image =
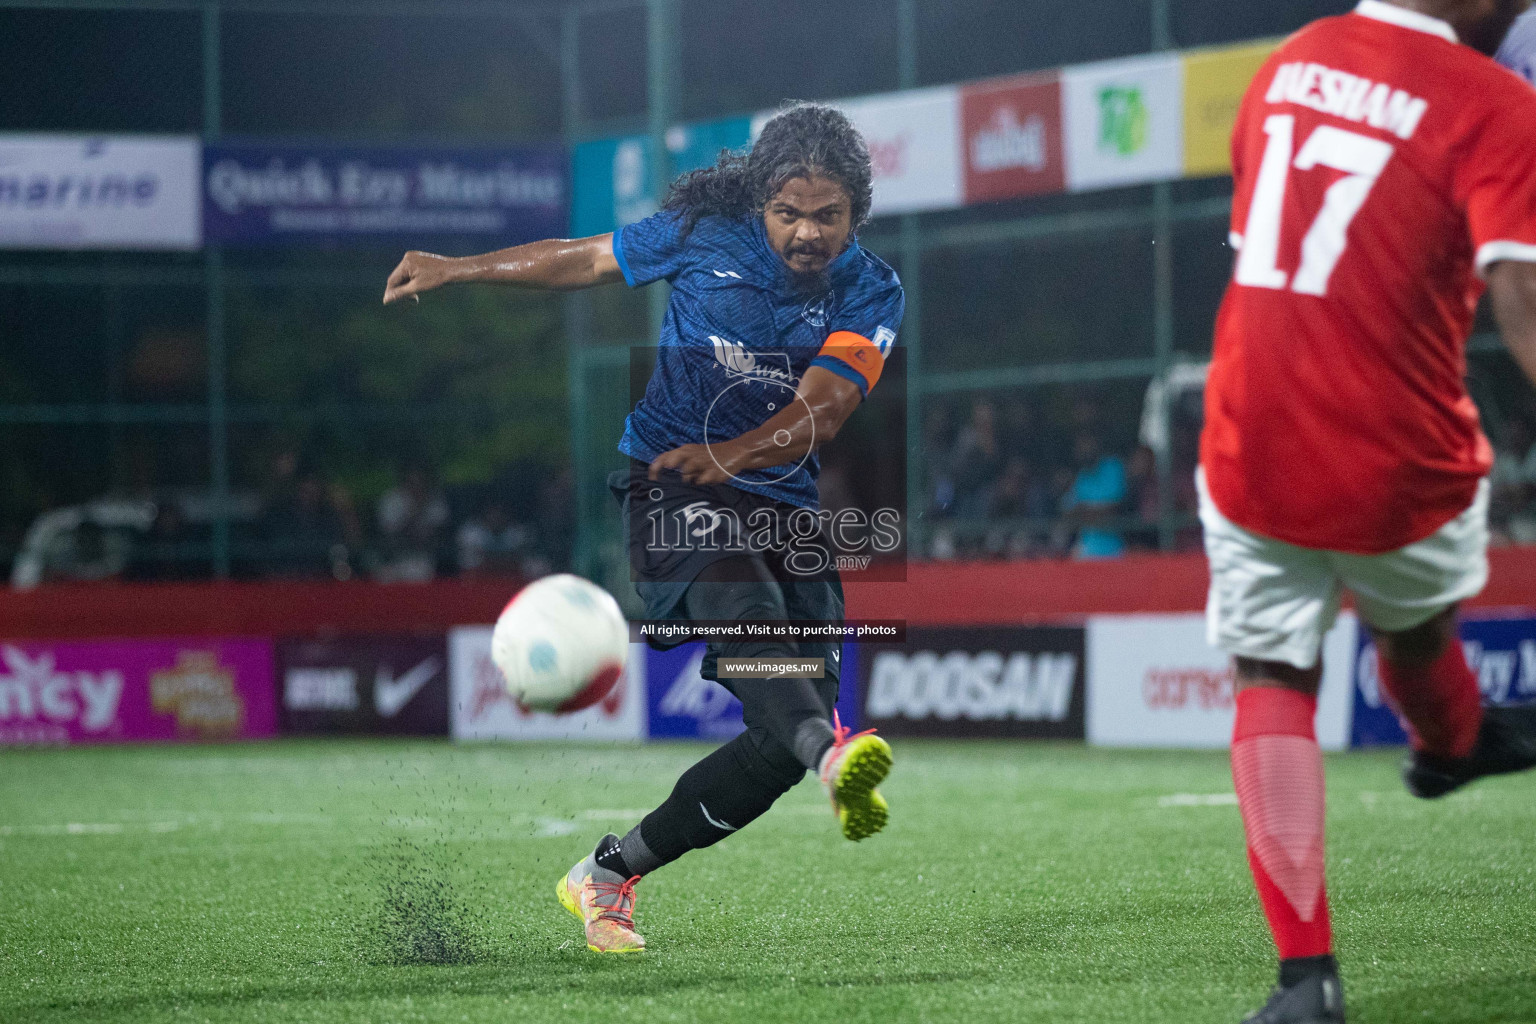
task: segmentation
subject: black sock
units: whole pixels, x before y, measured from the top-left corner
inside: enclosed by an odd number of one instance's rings
[[[620,837],[611,833],[598,842],[594,856],[594,860],[600,867],[618,874],[627,880],[635,874],[623,856]]]
[[[1337,962],[1332,954],[1324,954],[1318,956],[1284,959],[1280,961],[1279,983],[1282,988],[1287,988],[1316,975],[1336,976],[1338,972]]]
[[[710,846],[755,820],[802,777],[805,770],[796,757],[769,738],[743,733],[687,770],[678,781],[666,802],[646,816],[632,834],[651,859],[649,865],[639,865],[627,856],[631,838],[623,840],[627,861],[642,874],[678,858],[689,850]]]

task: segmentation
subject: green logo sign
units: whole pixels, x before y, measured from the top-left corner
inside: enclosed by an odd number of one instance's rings
[[[1098,94],[1100,113],[1099,148],[1128,158],[1141,151],[1148,143],[1149,112],[1142,91],[1139,87],[1106,86]]]

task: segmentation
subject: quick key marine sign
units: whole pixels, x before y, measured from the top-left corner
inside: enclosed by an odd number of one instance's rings
[[[373,239],[383,242],[469,235],[488,248],[565,235],[568,223],[565,151],[554,146],[488,150],[442,150],[314,146],[278,146],[252,142],[210,146],[205,152],[203,181],[206,240],[223,245],[336,244]]]

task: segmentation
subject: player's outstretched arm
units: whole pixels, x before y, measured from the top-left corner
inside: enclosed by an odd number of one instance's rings
[[[689,484],[724,484],[743,471],[794,463],[834,437],[864,398],[859,386],[838,374],[814,364],[804,373],[795,399],[759,427],[728,441],[685,445],[660,455],[650,464],[649,477],[655,480],[663,470],[677,471]]]
[[[388,278],[383,300],[386,304],[452,283],[502,283],[526,288],[569,291],[623,280],[622,273],[613,252],[612,233],[577,239],[550,239],[474,256],[448,257],[417,251],[408,252]]]
[[[1488,287],[1494,313],[1506,346],[1527,377],[1536,385],[1536,263],[1506,260],[1491,264],[1487,271]]]

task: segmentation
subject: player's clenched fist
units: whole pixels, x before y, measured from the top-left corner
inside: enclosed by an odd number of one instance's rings
[[[456,261],[452,258],[419,251],[408,251],[389,277],[382,303],[387,304],[409,296],[419,301],[419,293],[438,288],[452,280],[451,268]]]
[[[724,445],[688,444],[661,454],[649,466],[649,479],[657,480],[661,473],[668,470],[676,472],[690,485],[710,485],[728,483],[734,479],[734,475],[724,463],[729,463],[730,457]]]

